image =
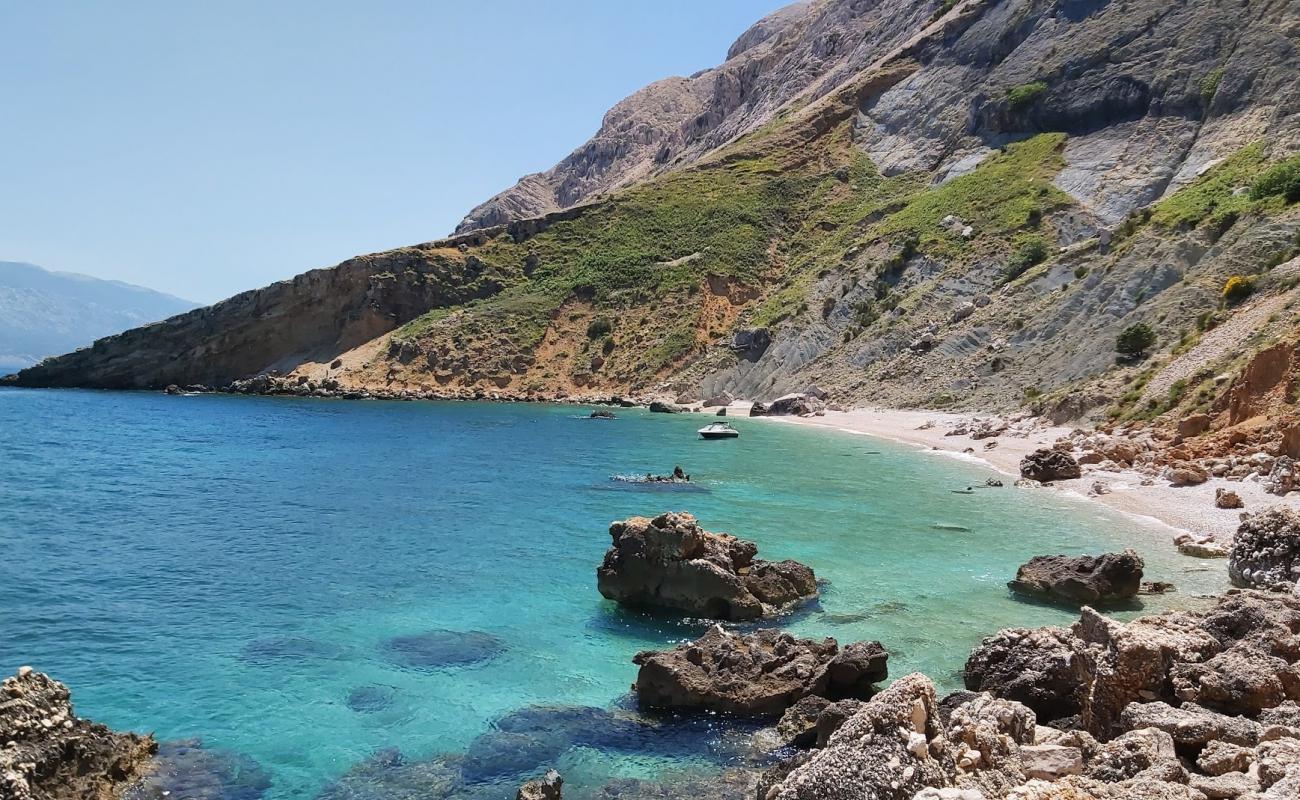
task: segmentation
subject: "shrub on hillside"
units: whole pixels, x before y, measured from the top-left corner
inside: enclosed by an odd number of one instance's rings
[[[1127,357],[1141,357],[1156,343],[1157,337],[1155,332],[1147,323],[1137,323],[1124,329],[1117,338],[1116,351],[1120,354]]]
[[[1044,81],[1035,81],[1011,87],[1007,91],[1007,102],[1014,110],[1023,110],[1029,107],[1045,93],[1048,87]]]
[[[1258,200],[1281,195],[1287,203],[1300,202],[1300,156],[1294,156],[1267,169],[1257,177],[1251,185],[1250,193],[1251,199]]]
[[[1241,302],[1251,295],[1254,290],[1254,284],[1249,278],[1239,275],[1232,275],[1226,281],[1222,290],[1222,298],[1226,304],[1231,305]]]
[[[612,332],[613,326],[610,320],[603,318],[598,318],[591,321],[587,329],[586,334],[588,338],[594,340],[608,335]]]
[[[1029,269],[1046,260],[1050,252],[1050,247],[1046,239],[1036,234],[1026,234],[1017,239],[1012,253],[1003,271],[1003,282],[1013,281]]]

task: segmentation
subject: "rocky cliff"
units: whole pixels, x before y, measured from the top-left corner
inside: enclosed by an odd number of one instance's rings
[[[552,170],[475,210],[462,237],[360,258],[114,338],[23,372],[21,385],[163,386],[276,374],[258,387],[301,392],[530,397],[608,393],[707,395],[724,391],[764,400],[815,382],[843,403],[1000,408],[1029,404],[1063,418],[1101,413],[1122,419],[1228,407],[1226,394],[1252,352],[1295,337],[1290,296],[1300,279],[1300,50],[1300,3],[1290,0],[1206,3],[1145,0],[828,0],[783,10],[747,31],[715,70],[653,85],[611,111],[598,137]],[[1116,353],[1119,333],[1134,326],[1148,326],[1155,339],[1134,352]]]

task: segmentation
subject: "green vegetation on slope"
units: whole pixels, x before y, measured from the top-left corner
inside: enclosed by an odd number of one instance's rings
[[[1257,142],[1244,148],[1151,208],[1149,218],[1152,223],[1167,228],[1193,228],[1205,224],[1216,230],[1226,229],[1244,213],[1274,213],[1293,200],[1287,200],[1288,171],[1295,175],[1297,199],[1300,199],[1300,158],[1293,158],[1271,166],[1264,144]]]

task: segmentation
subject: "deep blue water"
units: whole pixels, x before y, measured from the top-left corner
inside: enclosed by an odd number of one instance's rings
[[[311,798],[353,766],[390,747],[416,759],[474,748],[478,796],[512,797],[521,776],[557,765],[576,797],[615,777],[652,778],[743,761],[743,747],[721,722],[628,731],[624,712],[635,652],[697,634],[695,624],[622,614],[595,591],[594,570],[608,544],[607,524],[625,516],[689,509],[708,527],[754,539],[766,558],[799,558],[829,582],[819,606],[785,621],[799,634],[882,640],[891,651],[891,675],[921,669],[953,689],[970,646],[999,627],[1069,622],[1069,611],[1014,600],[1004,586],[1020,562],[1040,553],[1101,551],[1134,544],[1148,560],[1148,577],[1173,581],[1182,591],[1154,608],[1222,587],[1221,571],[1172,553],[1165,535],[1054,493],[1008,488],[951,493],[992,474],[977,466],[858,436],[741,418],[739,441],[705,442],[693,435],[708,419],[621,410],[615,422],[578,419],[584,410],[562,406],[365,402],[101,392],[0,390],[0,670],[30,664],[70,684],[79,713],[117,727],[155,731],[161,740],[201,738],[205,747],[255,760],[268,798]],[[617,486],[610,475],[668,471],[682,464],[708,492],[648,493]],[[536,753],[483,734],[523,725],[559,733]]]

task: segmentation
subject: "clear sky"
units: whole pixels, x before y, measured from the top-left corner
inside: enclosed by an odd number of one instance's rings
[[[785,3],[781,0],[484,0],[466,2],[279,0],[275,2],[142,0],[99,3],[42,0],[0,3],[0,259],[125,280],[205,303],[362,253],[445,236],[469,209],[525,174],[549,167],[594,133],[606,108],[650,81],[715,65],[747,25]]]

